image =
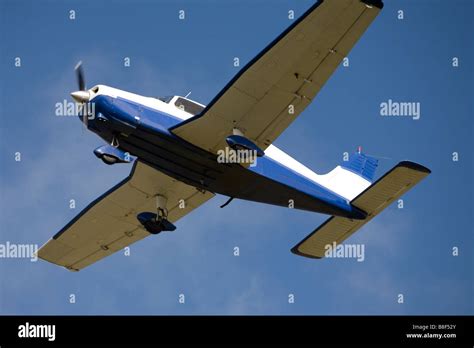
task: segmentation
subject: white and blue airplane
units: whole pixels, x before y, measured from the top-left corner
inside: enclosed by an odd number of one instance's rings
[[[143,238],[176,228],[174,223],[218,193],[232,198],[241,199],[331,215],[329,219],[291,250],[294,254],[314,258],[324,258],[327,246],[341,243],[430,173],[429,169],[413,162],[403,161],[374,182],[378,160],[359,151],[327,174],[319,175],[273,145],[275,140],[312,101],[325,83],[383,7],[381,0],[321,0],[314,5],[242,69],[217,95],[207,106],[180,96],[160,98],[146,97],[103,85],[86,89],[81,64],[76,67],[79,89],[70,95],[83,106],[80,117],[86,127],[109,143],[96,149],[94,154],[108,164],[134,162],[129,176],[94,201],[40,248],[38,257],[73,271],[77,271]],[[222,153],[252,153],[251,161],[240,163],[219,160]]]

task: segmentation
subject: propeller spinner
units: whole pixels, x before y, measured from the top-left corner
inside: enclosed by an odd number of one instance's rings
[[[78,84],[79,90],[71,93],[71,97],[77,102],[82,104],[80,111],[80,116],[82,116],[82,120],[87,129],[88,117],[87,112],[84,111],[88,109],[83,105],[88,102],[89,102],[90,98],[90,92],[86,88],[84,73],[82,67],[82,61],[79,61],[75,67],[76,76]]]

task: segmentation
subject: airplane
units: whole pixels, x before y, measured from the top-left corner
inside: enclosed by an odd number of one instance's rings
[[[294,254],[311,258],[324,258],[327,245],[340,244],[432,172],[427,168],[411,161],[401,161],[376,181],[375,176],[378,159],[363,153],[360,149],[327,174],[317,174],[272,144],[277,138],[313,100],[322,87],[383,8],[382,0],[319,0],[254,58],[205,106],[186,97],[174,96],[156,98],[143,96],[104,85],[86,88],[82,63],[75,67],[79,89],[70,95],[83,107],[78,116],[87,129],[95,133],[108,143],[94,150],[94,154],[106,164],[133,163],[129,176],[92,202],[37,251],[40,258],[73,271],[78,271],[148,236],[175,230],[177,221],[218,194],[229,197],[225,207],[233,198],[275,205],[330,215],[329,219],[291,249]],[[223,150],[253,154],[250,161],[227,161],[219,156]]]

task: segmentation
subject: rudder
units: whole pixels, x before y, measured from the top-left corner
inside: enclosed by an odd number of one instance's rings
[[[361,152],[361,148],[359,147],[358,151],[351,155],[350,156],[349,161],[344,161],[338,166],[328,173],[324,175],[320,175],[318,179],[320,184],[324,185],[325,187],[350,201],[351,201],[372,184],[378,164],[378,160]]]

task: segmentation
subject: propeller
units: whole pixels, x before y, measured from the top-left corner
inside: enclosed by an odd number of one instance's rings
[[[80,91],[84,91],[85,89],[85,81],[84,74],[82,66],[82,61],[79,61],[75,67],[75,70],[79,88]]]
[[[90,92],[86,88],[85,80],[82,65],[82,61],[79,61],[74,69],[76,74],[79,90],[72,92],[71,96],[76,102],[81,103],[81,107],[79,112],[79,116],[82,116],[82,121],[87,129],[88,123],[88,119],[87,110],[85,105],[90,99]]]

